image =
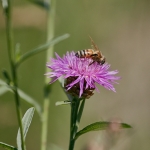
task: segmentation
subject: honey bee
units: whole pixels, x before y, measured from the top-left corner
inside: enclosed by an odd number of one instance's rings
[[[75,56],[79,58],[90,58],[94,61],[90,63],[89,66],[93,64],[95,62],[96,62],[101,65],[103,65],[104,64],[106,59],[97,46],[94,42],[90,36],[90,39],[92,44],[92,48],[94,49],[87,49],[81,50],[77,52],[76,52]]]

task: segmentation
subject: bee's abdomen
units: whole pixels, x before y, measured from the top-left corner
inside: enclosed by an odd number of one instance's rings
[[[82,58],[86,56],[86,52],[85,51],[87,50],[79,50],[81,51],[76,51],[78,52],[74,55],[77,56],[75,57]]]
[[[90,55],[90,49],[84,49],[86,50],[81,50],[76,53],[75,56],[79,58],[83,58],[91,56]]]

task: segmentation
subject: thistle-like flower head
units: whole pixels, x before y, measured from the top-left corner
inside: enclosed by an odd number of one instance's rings
[[[55,52],[56,58],[57,59],[52,58],[50,62],[47,63],[47,67],[51,69],[51,71],[46,74],[48,77],[52,78],[51,83],[55,82],[58,78],[62,77],[66,80],[64,86],[65,90],[74,96],[77,96],[83,98],[89,98],[92,94],[93,96],[93,92],[96,88],[98,91],[98,88],[96,87],[96,83],[106,88],[115,92],[115,88],[114,88],[113,84],[117,82],[115,81],[121,78],[116,76],[115,76],[118,72],[117,70],[113,71],[109,71],[110,65],[106,63],[102,65],[101,65],[96,62],[91,65],[89,65],[92,61],[92,59],[88,58],[78,58],[75,56],[75,52],[68,52],[62,58],[56,53]]]

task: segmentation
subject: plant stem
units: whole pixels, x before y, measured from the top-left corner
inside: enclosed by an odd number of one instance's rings
[[[7,39],[8,51],[8,55],[11,68],[13,84],[14,88],[13,89],[15,97],[16,107],[17,116],[20,129],[21,136],[21,140],[22,150],[26,150],[25,149],[24,137],[23,132],[22,119],[20,103],[19,97],[17,89],[18,85],[17,84],[17,75],[15,66],[14,55],[14,49],[13,40],[12,23],[12,6],[11,4],[12,0],[8,0],[8,5],[6,9],[5,7],[6,11],[6,31]]]
[[[69,146],[69,150],[73,150],[74,149],[75,141],[76,140],[75,137],[78,130],[79,125],[83,110],[85,102],[85,98],[84,100],[82,100],[81,106],[80,103],[81,100],[77,99],[74,99],[71,104],[71,111],[70,126],[70,139]]]
[[[75,143],[75,139],[71,139],[73,140],[70,140],[69,146],[69,150],[73,150],[74,148]]]
[[[49,99],[45,97],[44,100],[43,112],[42,117],[42,127],[41,142],[41,150],[46,150],[47,144],[47,135],[48,129],[47,131],[48,127],[47,128],[48,124],[48,114],[49,110],[50,100]]]
[[[50,6],[50,10],[48,11],[48,15],[47,30],[47,42],[48,42],[53,39],[54,35],[55,25],[55,13],[56,9],[55,11],[56,7],[56,0],[49,0]],[[50,57],[54,56],[53,55],[53,51],[54,47],[52,46],[48,48],[50,49],[47,50],[47,55],[46,53],[47,58],[46,61],[49,61]],[[50,81],[48,80],[50,79],[46,78],[45,79],[46,84]],[[47,69],[46,67],[46,71],[49,71],[48,67]]]
[[[41,150],[46,150],[47,145],[47,141],[48,125],[48,113],[50,105],[49,92],[50,94],[50,85],[47,85],[49,81],[49,79],[45,77],[45,88],[46,86],[44,93],[45,91],[44,98],[43,110],[42,119],[42,125],[41,142]],[[47,33],[48,33],[47,36],[47,41],[50,41],[54,36],[54,24],[55,14],[56,0],[49,0],[50,8],[50,10],[48,12],[48,18]],[[53,47],[50,47],[47,51],[47,55],[46,53],[47,58],[46,61],[48,62],[50,57],[54,56],[53,55]],[[46,72],[48,72],[49,71],[47,67]]]
[[[84,98],[81,102],[81,103],[79,107],[78,113],[76,119],[75,132],[76,134],[79,127],[79,125],[82,115],[85,103],[85,99]]]
[[[71,110],[70,125],[70,137],[69,146],[69,150],[73,150],[74,148],[75,141],[74,137],[75,123],[76,120],[75,119],[76,117],[79,104],[78,105],[76,99],[73,99],[72,103],[71,104]]]

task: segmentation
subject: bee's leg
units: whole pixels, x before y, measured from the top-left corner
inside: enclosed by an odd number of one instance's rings
[[[95,61],[94,61],[90,63],[89,66],[93,64]]]

